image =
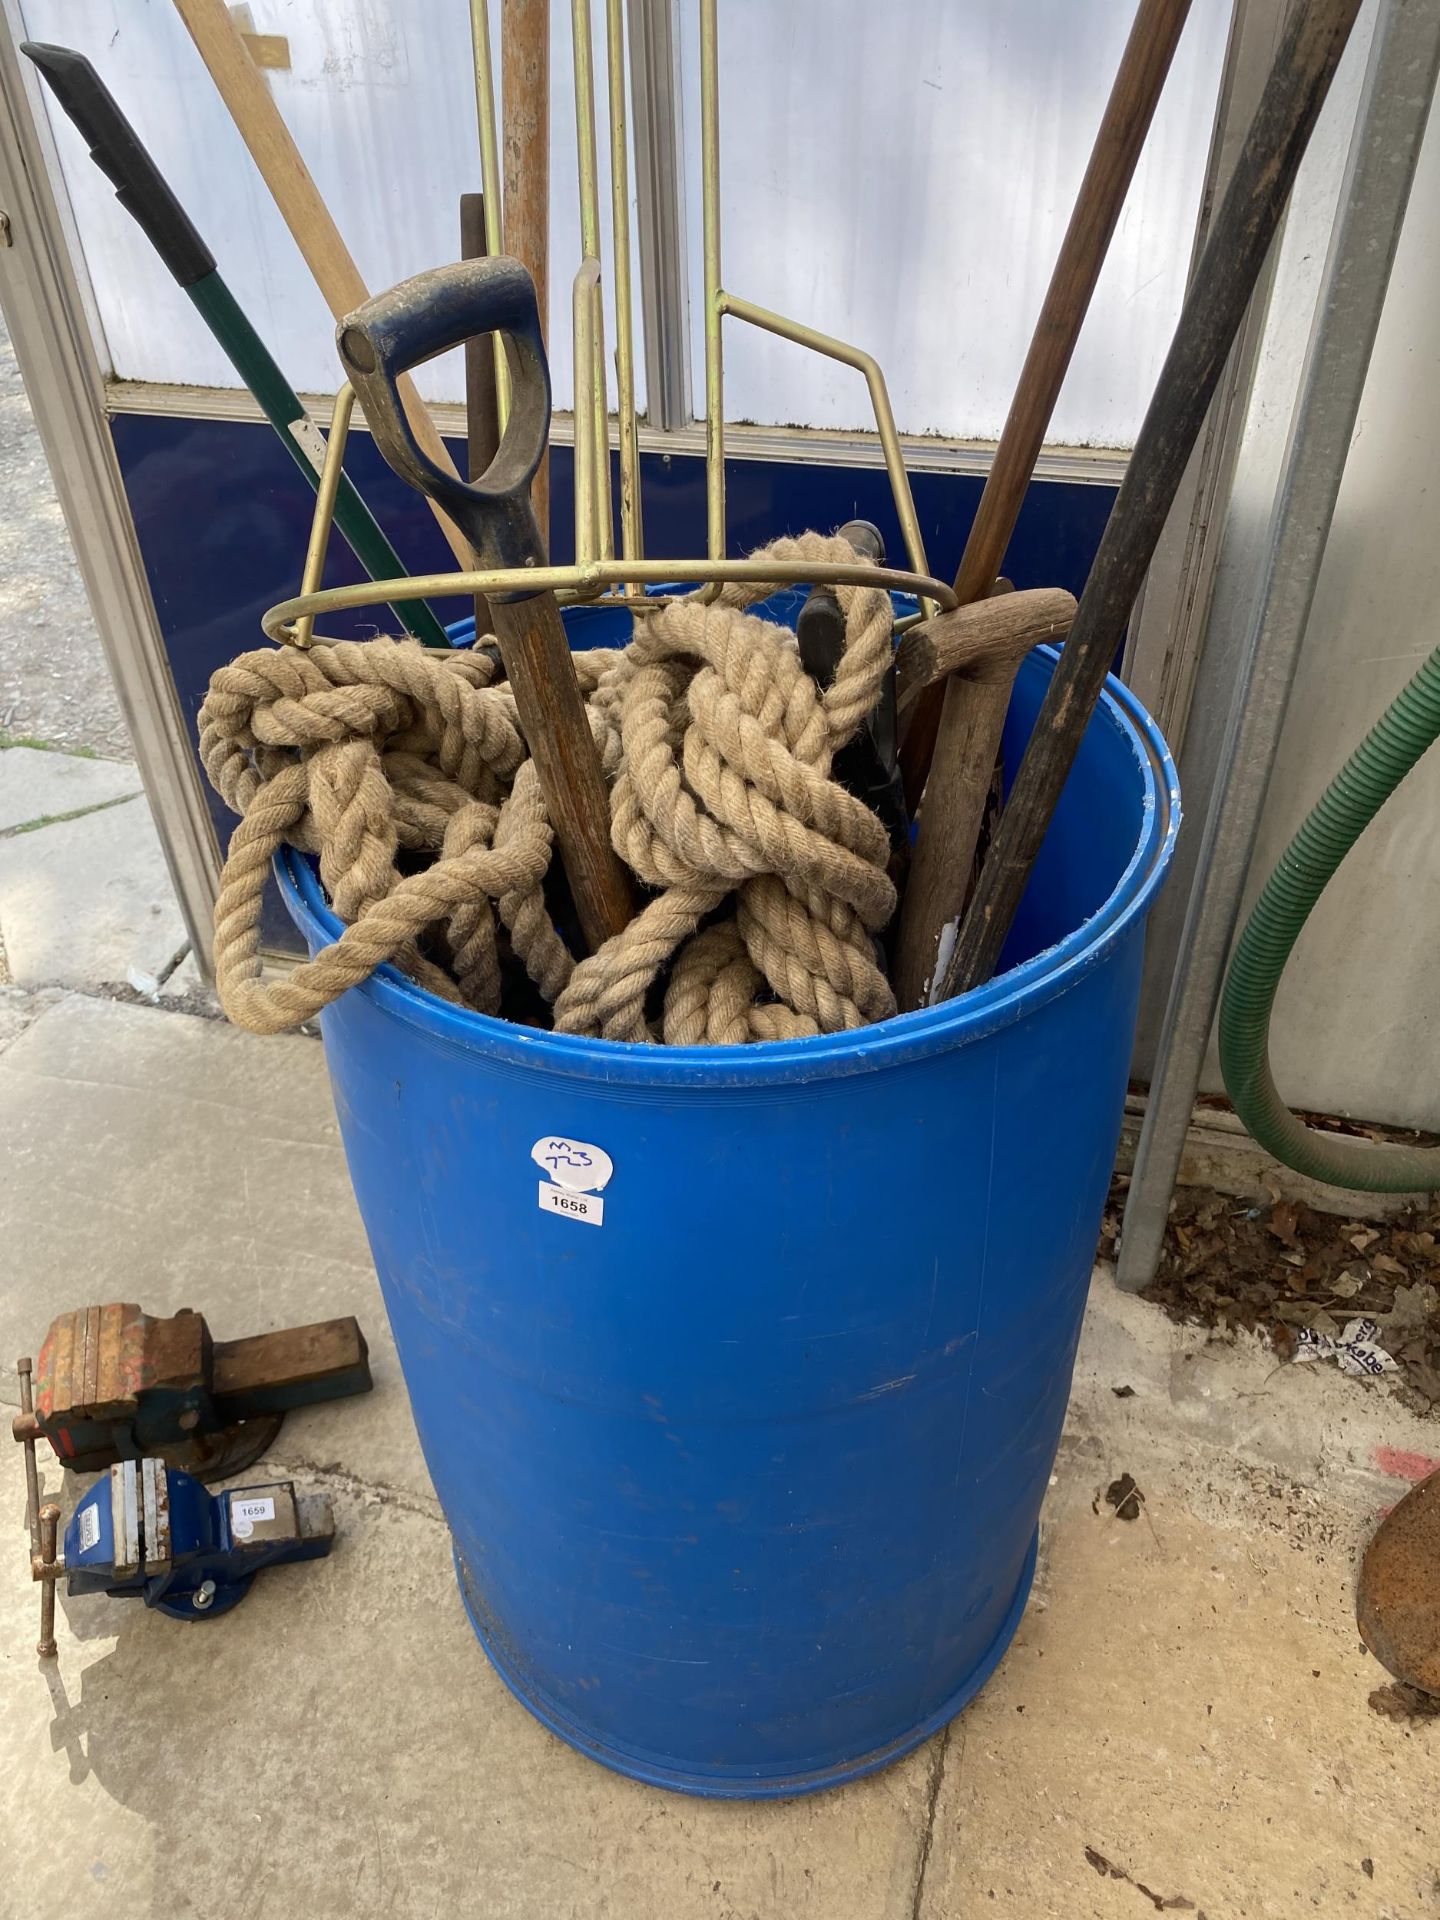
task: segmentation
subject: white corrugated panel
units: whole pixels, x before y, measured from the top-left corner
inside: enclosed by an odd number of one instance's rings
[[[880,358],[902,430],[994,439],[998,435],[1135,8],[1118,0],[886,0],[722,0],[719,19],[725,287],[868,349]],[[1068,444],[1131,444],[1178,314],[1190,253],[1230,12],[1229,0],[1196,0],[1054,421],[1051,439]],[[726,322],[727,414],[731,419],[849,429],[872,424],[861,376],[730,321]],[[687,131],[692,158],[687,179],[697,366],[701,349],[698,11],[694,0],[681,0]]]
[[[989,438],[997,434],[1132,16],[1127,0],[722,0],[720,12],[726,285],[870,348],[882,359],[902,429]],[[466,5],[450,0],[251,0],[255,29],[287,37],[292,68],[268,75],[277,102],[372,289],[457,255],[458,194],[480,182]],[[174,10],[162,0],[22,0],[30,36],[78,47],[93,59],[214,249],[224,275],[297,387],[327,391],[337,380],[330,318]],[[1210,129],[1230,0],[1197,0],[1053,427],[1056,441],[1116,445],[1132,440],[1179,307]],[[227,386],[235,377],[185,299],[164,273],[57,109],[51,118],[113,369],[122,379]],[[727,323],[729,417],[826,428],[871,425],[860,376]],[[552,61],[552,355],[557,404],[571,398],[570,279],[579,258],[569,6],[555,0]],[[701,334],[697,0],[680,0],[696,368]],[[423,371],[420,387],[432,398],[462,398],[458,356]],[[596,18],[598,109],[607,260],[609,237],[602,30]]]
[[[287,37],[292,67],[267,74],[275,99],[368,285],[376,292],[407,275],[458,257],[458,196],[481,185],[467,6],[460,0],[251,0],[255,29]],[[139,132],[215,254],[222,274],[297,389],[332,391],[339,379],[331,318],[177,14],[164,0],[22,0],[27,34],[86,52]],[[113,370],[120,378],[226,387],[239,384],[228,362],[114,196],[57,107],[51,119]],[[552,39],[552,369],[557,405],[569,406],[572,384],[570,278],[580,257],[569,7],[556,3]],[[463,370],[458,353],[421,371],[418,385],[430,399],[463,399]],[[602,110],[600,162],[604,248],[611,259],[608,157]],[[604,92],[603,19],[596,22],[595,55],[600,91]],[[499,0],[492,0],[492,48],[499,77]]]

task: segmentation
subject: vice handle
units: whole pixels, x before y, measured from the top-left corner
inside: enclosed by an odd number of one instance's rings
[[[550,383],[533,280],[520,262],[504,255],[438,267],[399,283],[343,319],[336,332],[340,359],[362,404],[372,435],[386,461],[403,480],[442,506],[458,524],[475,551],[480,567],[513,568],[544,565],[546,552],[530,499],[530,485],[548,443],[551,403]],[[418,445],[404,412],[397,384],[401,374],[447,350],[489,332],[499,334],[506,347],[511,376],[511,410],[498,448],[486,472],[468,483],[438,466]],[[523,599],[531,596],[521,592],[490,598]]]
[[[54,44],[25,42],[21,50],[38,68],[63,109],[87,143],[92,159],[113,183],[118,200],[136,220],[179,285],[188,288],[217,270],[214,258],[99,75],[83,54]]]

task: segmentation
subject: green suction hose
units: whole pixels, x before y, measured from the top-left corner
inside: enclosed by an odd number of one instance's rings
[[[1352,845],[1440,734],[1440,650],[1438,646],[1362,741],[1304,821],[1277,864],[1249,916],[1230,963],[1221,1005],[1219,1043],[1223,1077],[1237,1114],[1255,1139],[1279,1160],[1299,1172],[1325,1182],[1370,1192],[1406,1192],[1440,1188],[1440,1150],[1354,1143],[1307,1128],[1286,1108],[1275,1086],[1269,1063],[1269,1028],[1274,1001],[1287,961],[1309,914]]]

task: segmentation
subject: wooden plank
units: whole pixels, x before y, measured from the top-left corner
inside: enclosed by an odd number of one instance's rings
[[[177,9],[335,320],[340,321],[370,298],[367,288],[242,37],[221,0],[173,0]],[[399,382],[402,402],[416,440],[430,459],[453,475],[455,466],[408,375]],[[472,551],[457,527],[433,500],[430,505],[460,568],[473,566]]]

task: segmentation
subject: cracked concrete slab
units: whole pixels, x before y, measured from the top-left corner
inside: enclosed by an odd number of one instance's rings
[[[129,968],[159,975],[169,964],[188,938],[147,802],[144,796],[0,840],[0,930],[12,983],[24,986],[59,984],[86,988],[125,982]]]
[[[1274,1476],[1235,1474],[1218,1453],[1153,1473],[1138,1447],[1124,1457],[1148,1495],[1139,1520],[1127,1524],[1092,1496],[1121,1465],[1085,1446],[1064,1453],[1048,1512],[1044,1576],[1003,1666],[951,1733],[917,1919],[1135,1920],[1152,1911],[1265,1920],[1302,1911],[1396,1920],[1440,1911],[1430,1812],[1440,1780],[1440,1723],[1400,1726],[1369,1708],[1368,1693],[1387,1678],[1359,1645],[1353,1614],[1354,1558],[1370,1523]]]
[[[0,746],[0,834],[57,815],[71,814],[119,799],[137,796],[143,791],[138,769],[129,762],[110,761],[22,746]]]

